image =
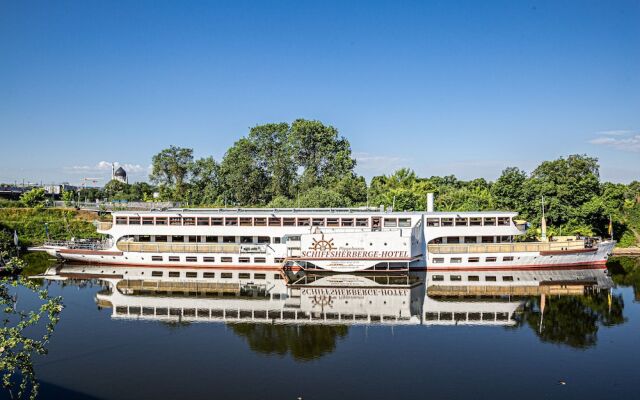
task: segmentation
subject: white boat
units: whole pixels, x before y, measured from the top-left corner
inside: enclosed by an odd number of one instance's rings
[[[143,266],[241,268],[326,270],[338,272],[409,270],[479,270],[561,268],[603,268],[615,242],[584,238],[566,238],[560,241],[521,242],[516,239],[525,233],[527,223],[516,220],[517,212],[393,212],[382,208],[300,209],[175,209],[143,212],[129,211],[113,212],[111,222],[97,222],[97,231],[107,238],[99,243],[74,242],[45,244],[44,250],[62,259],[92,263]]]

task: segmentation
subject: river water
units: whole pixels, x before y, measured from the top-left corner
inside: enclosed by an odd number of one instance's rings
[[[62,296],[64,307],[48,348],[48,354],[34,358],[35,375],[41,384],[39,399],[204,399],[219,398],[260,399],[519,398],[633,398],[637,393],[640,327],[640,297],[635,276],[618,265],[612,268],[613,275],[602,270],[566,270],[535,272],[468,273],[357,276],[347,275],[279,275],[277,271],[250,270],[228,271],[224,279],[220,270],[207,277],[186,278],[186,271],[153,270],[143,268],[66,266],[50,269],[44,283],[52,296]],[[30,299],[25,295],[21,306],[29,306]]]

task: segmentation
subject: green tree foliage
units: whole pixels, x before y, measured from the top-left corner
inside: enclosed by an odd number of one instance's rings
[[[524,207],[524,197],[525,185],[527,180],[527,176],[525,172],[516,167],[509,167],[502,171],[501,175],[491,187],[491,194],[495,200],[495,205],[498,210],[522,210]]]
[[[189,204],[215,204],[222,192],[222,183],[220,179],[220,167],[212,157],[206,157],[195,161],[190,165],[191,178],[189,190]]]
[[[265,204],[268,199],[267,190],[269,182],[266,170],[261,165],[258,158],[258,149],[255,143],[246,138],[242,138],[235,143],[225,154],[220,166],[220,170],[225,189],[224,194],[226,202],[237,205],[258,205]]]
[[[173,146],[168,147],[152,157],[152,170],[150,176],[151,181],[159,185],[164,194],[170,193],[175,198],[182,199],[185,193],[185,184],[188,180],[188,176],[193,160],[193,150],[188,148],[184,148]]]
[[[43,207],[46,199],[46,194],[44,188],[35,188],[24,193],[20,196],[20,201],[24,206],[29,207]]]

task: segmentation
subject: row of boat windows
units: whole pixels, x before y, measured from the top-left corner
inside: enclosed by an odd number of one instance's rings
[[[216,272],[204,272],[200,273],[195,271],[189,271],[185,272],[177,271],[168,271],[167,276],[171,278],[179,278],[183,277],[188,278],[199,278],[210,279],[216,277]],[[238,279],[245,279],[264,280],[267,278],[266,273],[253,273],[253,274],[246,272],[235,273],[231,272],[220,272],[220,278],[225,279],[233,279],[236,275]],[[151,277],[165,277],[165,271],[152,271]],[[278,273],[273,274],[273,279],[277,280],[282,279],[282,276]]]
[[[432,263],[437,264],[445,262],[445,258],[439,257],[435,257],[437,258],[432,258]],[[476,263],[481,261],[480,257],[469,257],[466,262],[472,263]],[[459,257],[453,257],[450,259],[450,263],[462,263],[463,258]],[[483,262],[498,262],[498,257],[485,257]],[[514,256],[505,256],[500,259],[504,262],[514,261]]]
[[[241,244],[279,244],[285,242],[285,238],[264,236],[216,236],[174,235],[170,236],[164,235],[137,235],[133,237],[135,241],[140,242],[165,243],[167,242],[176,243],[218,243]],[[299,236],[295,237],[288,237],[292,240],[299,240]]]
[[[512,236],[483,236],[479,237],[475,236],[465,236],[461,237],[457,236],[453,237],[444,237],[433,239],[429,244],[472,244],[481,243],[485,244],[496,243],[512,243]]]
[[[470,275],[466,277],[468,282],[480,282],[480,276],[476,275]],[[449,275],[449,281],[457,282],[462,281],[462,275]],[[489,282],[497,282],[497,276],[484,276],[484,281]],[[433,275],[431,279],[434,281],[444,281],[445,279],[444,275]],[[515,277],[511,276],[502,276],[501,279],[505,282],[513,282]]]
[[[238,263],[242,263],[246,264],[255,263],[257,264],[266,263],[266,257],[238,257]],[[216,257],[210,256],[205,256],[201,258],[201,262],[206,263],[216,263]],[[170,262],[181,262],[183,257],[175,255],[177,256],[168,256],[166,259]],[[185,256],[184,259],[185,262],[193,262],[195,263],[199,261],[199,257],[195,256]],[[153,255],[150,260],[157,262],[161,262],[165,261],[165,256],[157,255]],[[233,263],[233,257],[223,257],[225,256],[219,258],[219,262],[224,263]],[[279,264],[284,262],[284,258],[275,258],[274,262]]]
[[[469,218],[463,217],[457,217],[455,218],[427,218],[426,225],[432,227],[441,227],[464,226],[509,226],[511,223],[511,217],[473,217]]]
[[[458,312],[454,313],[450,312],[425,312],[425,320],[430,321],[505,321],[509,320],[509,314],[502,312],[495,313],[491,312]]]
[[[118,225],[161,225],[184,226],[269,226],[273,227],[288,226],[316,226],[339,227],[368,227],[379,228],[382,222],[384,227],[411,227],[411,218],[383,218],[379,217],[365,218],[314,218],[292,217],[211,217],[155,217],[115,216],[115,223]]]

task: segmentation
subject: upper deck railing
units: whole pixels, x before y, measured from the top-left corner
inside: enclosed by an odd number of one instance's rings
[[[529,243],[525,242],[500,244],[428,244],[428,252],[432,254],[453,254],[476,253],[506,253],[529,252],[554,251],[573,250],[585,249],[585,241],[580,240],[574,241],[552,242],[535,242]]]

